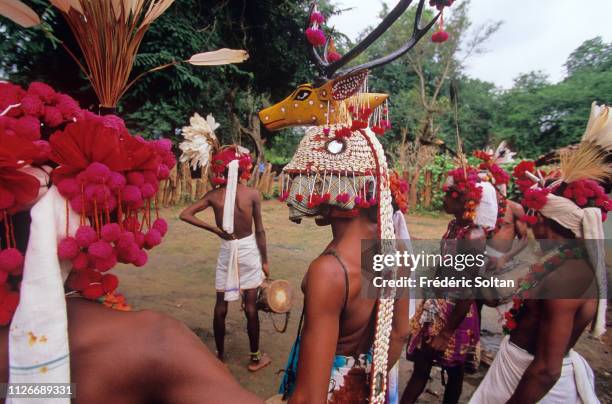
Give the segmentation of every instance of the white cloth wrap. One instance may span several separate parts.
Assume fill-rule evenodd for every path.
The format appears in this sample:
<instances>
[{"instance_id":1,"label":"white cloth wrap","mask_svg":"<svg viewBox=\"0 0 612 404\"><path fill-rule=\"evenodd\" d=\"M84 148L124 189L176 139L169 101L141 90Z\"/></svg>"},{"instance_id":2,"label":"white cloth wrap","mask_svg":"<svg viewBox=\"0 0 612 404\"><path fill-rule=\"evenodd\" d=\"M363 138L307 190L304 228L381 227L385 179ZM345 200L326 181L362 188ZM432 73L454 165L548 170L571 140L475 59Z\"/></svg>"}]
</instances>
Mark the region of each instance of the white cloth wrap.
<instances>
[{"instance_id":1,"label":"white cloth wrap","mask_svg":"<svg viewBox=\"0 0 612 404\"><path fill-rule=\"evenodd\" d=\"M410 237L404 215L399 209L392 216L396 240L396 247L398 251L407 251L412 254L412 246L410 242ZM388 379L388 404L397 404L399 401L399 360L389 372ZM413 316L416 309L415 291L411 289L409 292L409 318ZM413 270L411 273L411 278L415 278L417 273Z\"/></svg>"},{"instance_id":2,"label":"white cloth wrap","mask_svg":"<svg viewBox=\"0 0 612 404\"><path fill-rule=\"evenodd\" d=\"M60 265L57 253L57 246L60 240L66 236L66 201L59 193L56 187L52 187L31 209L32 221L20 292L20 301L10 326L9 335L9 383L70 383L70 357L68 339L66 304L64 293L64 282L70 271L70 265ZM79 217L72 210L69 214L69 233L73 235L79 224ZM6 402L12 404L29 403L32 399L10 398ZM53 399L47 398L45 403L71 403L69 398Z\"/></svg>"},{"instance_id":3,"label":"white cloth wrap","mask_svg":"<svg viewBox=\"0 0 612 404\"><path fill-rule=\"evenodd\" d=\"M595 272L597 282L598 294L598 306L596 318L593 324L592 333L595 337L601 336L606 330L607 285L607 277L605 261L604 233L600 208L586 208L582 209L569 199L548 193L546 205L539 212L544 216L555 221L564 227L572 231L577 237L589 240L586 244L589 261Z\"/></svg>"},{"instance_id":4,"label":"white cloth wrap","mask_svg":"<svg viewBox=\"0 0 612 404\"><path fill-rule=\"evenodd\" d=\"M490 230L496 227L498 216L498 212L497 193L494 187L491 183L482 181L476 184L478 187L482 188L482 197L475 211L475 216L474 223L485 228L485 229Z\"/></svg>"},{"instance_id":5,"label":"white cloth wrap","mask_svg":"<svg viewBox=\"0 0 612 404\"><path fill-rule=\"evenodd\" d=\"M237 272L239 274L238 289L233 292L239 295L240 290L256 288L260 286L265 278L262 268L260 253L256 241L255 235L252 234L244 238L237 240L223 240L221 245L217 262L215 284L216 290L225 292L225 300L227 300L228 291L226 288L228 283L230 259L233 253L237 255L235 261L238 267ZM236 246L236 253L233 252L233 246Z\"/></svg>"},{"instance_id":6,"label":"white cloth wrap","mask_svg":"<svg viewBox=\"0 0 612 404\"><path fill-rule=\"evenodd\" d=\"M225 191L225 195L222 227L225 232L231 234L234 232L234 215L237 190L239 164L238 160L233 160L228 165L228 177ZM235 301L239 299L240 287L240 280L238 264L238 240L230 240L223 244L229 247L229 252L226 276L225 275L226 282L224 286L225 293L224 297L225 301Z\"/></svg>"},{"instance_id":7,"label":"white cloth wrap","mask_svg":"<svg viewBox=\"0 0 612 404\"><path fill-rule=\"evenodd\" d=\"M531 354L510 342L508 335L502 341L500 348L486 375L469 401L470 404L502 404L507 402L516 389L525 371L534 358ZM569 355L563 359L561 375L559 379L546 395L538 402L542 404L576 404L580 403L591 404L600 403L595 393L594 374L585 359L574 350L570 350Z\"/></svg>"},{"instance_id":8,"label":"white cloth wrap","mask_svg":"<svg viewBox=\"0 0 612 404\"><path fill-rule=\"evenodd\" d=\"M414 253L411 245L409 232L406 223L404 214L398 210L392 215L393 223L396 239L396 247L398 251L406 251L410 254ZM411 289L409 291L409 316L410 318L416 313L416 295L415 290ZM410 279L416 279L416 271L411 271Z\"/></svg>"}]
</instances>

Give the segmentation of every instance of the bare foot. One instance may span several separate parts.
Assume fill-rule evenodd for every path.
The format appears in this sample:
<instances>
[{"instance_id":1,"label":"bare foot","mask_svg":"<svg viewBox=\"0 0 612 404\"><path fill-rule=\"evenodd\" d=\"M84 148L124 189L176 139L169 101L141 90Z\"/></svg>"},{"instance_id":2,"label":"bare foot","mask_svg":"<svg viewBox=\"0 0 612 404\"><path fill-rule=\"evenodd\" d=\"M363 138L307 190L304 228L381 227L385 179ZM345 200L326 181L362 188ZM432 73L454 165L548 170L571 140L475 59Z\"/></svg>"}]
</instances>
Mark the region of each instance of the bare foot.
<instances>
[{"instance_id":1,"label":"bare foot","mask_svg":"<svg viewBox=\"0 0 612 404\"><path fill-rule=\"evenodd\" d=\"M255 372L262 369L266 367L271 364L271 359L266 355L268 354L262 354L259 360L255 361L251 360L247 368L250 372Z\"/></svg>"}]
</instances>

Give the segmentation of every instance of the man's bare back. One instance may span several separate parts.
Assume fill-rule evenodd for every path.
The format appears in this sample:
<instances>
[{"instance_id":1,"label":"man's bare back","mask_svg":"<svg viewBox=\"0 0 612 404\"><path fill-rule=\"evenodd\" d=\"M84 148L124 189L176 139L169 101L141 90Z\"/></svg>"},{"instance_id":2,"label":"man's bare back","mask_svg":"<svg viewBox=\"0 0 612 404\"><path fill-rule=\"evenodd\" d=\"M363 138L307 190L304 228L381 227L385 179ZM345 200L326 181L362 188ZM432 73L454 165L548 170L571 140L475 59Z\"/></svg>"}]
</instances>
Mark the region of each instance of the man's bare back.
<instances>
[{"instance_id":1,"label":"man's bare back","mask_svg":"<svg viewBox=\"0 0 612 404\"><path fill-rule=\"evenodd\" d=\"M254 204L260 200L259 192L242 184L237 185L235 210L234 215L234 234L238 239L246 237L252 234L252 227L254 220ZM215 216L215 220L217 227L222 228L223 216L223 211L225 199L226 187L210 190L204 197L210 204L213 209Z\"/></svg>"},{"instance_id":2,"label":"man's bare back","mask_svg":"<svg viewBox=\"0 0 612 404\"><path fill-rule=\"evenodd\" d=\"M240 386L232 377L226 368L215 358L195 335L180 322L164 315L149 311L121 312L109 309L100 304L77 298L67 300L72 383L76 383L76 403L96 404L181 403L262 403L260 399ZM0 329L0 381L8 382L8 326Z\"/></svg>"}]
</instances>

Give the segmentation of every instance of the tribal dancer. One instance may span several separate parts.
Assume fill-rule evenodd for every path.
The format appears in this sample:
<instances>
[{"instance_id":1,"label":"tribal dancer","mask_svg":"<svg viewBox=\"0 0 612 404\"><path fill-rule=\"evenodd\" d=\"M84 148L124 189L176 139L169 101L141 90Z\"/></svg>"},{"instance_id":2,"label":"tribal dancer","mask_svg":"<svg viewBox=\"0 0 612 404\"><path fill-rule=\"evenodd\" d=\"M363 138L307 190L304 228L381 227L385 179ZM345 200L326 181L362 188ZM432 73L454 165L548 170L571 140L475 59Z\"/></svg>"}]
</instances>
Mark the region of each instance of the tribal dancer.
<instances>
[{"instance_id":1,"label":"tribal dancer","mask_svg":"<svg viewBox=\"0 0 612 404\"><path fill-rule=\"evenodd\" d=\"M401 0L378 27L351 51L344 56L340 55L321 28L324 18L313 5L306 34L319 75L314 84L302 84L285 100L260 112L260 119L269 131L294 126L311 125L292 160L284 169L285 178L290 177L281 190L281 198L290 206L290 220L299 221L304 217L314 217L318 224L331 226L332 240L322 254L312 262L301 285L305 296L303 317L282 384L281 393L290 397L289 403L360 403L381 404L387 401L387 372L400 356L408 323L407 298L394 301L395 291L386 289L372 291L372 299L363 298L370 280L362 285L361 256L362 240L380 240L380 253L387 254L395 251L392 202L389 186L389 172L383 149L377 137L390 128L387 94L367 93L368 70L387 64L410 51L435 23L439 14L425 25L420 26L426 0L418 0L412 35L397 51L361 65L341 69L376 40L404 13L412 1ZM382 276L392 279L398 274L394 268L382 271Z\"/></svg>"},{"instance_id":2,"label":"tribal dancer","mask_svg":"<svg viewBox=\"0 0 612 404\"><path fill-rule=\"evenodd\" d=\"M474 155L483 160L479 168L484 171L483 176L494 185L498 193L498 207L499 213L496 228L490 234L487 244L486 252L490 267L497 273L508 271L517 266L512 264L512 260L527 246L527 225L521 219L525 214L522 205L507 198L507 189L510 178L509 174L499 165L513 162L514 152L510 151L503 141L494 152L476 151Z\"/></svg>"},{"instance_id":3,"label":"tribal dancer","mask_svg":"<svg viewBox=\"0 0 612 404\"><path fill-rule=\"evenodd\" d=\"M250 347L250 362L247 367L249 371L257 371L269 365L271 361L267 355L262 355L259 349L260 324L256 302L260 286L269 274L265 233L261 213L261 200L259 192L243 184L238 180L248 180L252 167L252 159L248 151L240 146L225 146L212 156L210 168L216 188L206 193L201 200L186 208L180 215L181 220L211 232L223 239L217 261L215 285L217 293L214 314L214 332L218 358L223 362L224 356L225 322L228 309L228 302L238 300L242 292ZM205 120L197 115L191 118L192 126L184 128L186 140L180 145L184 153L184 161L190 160L194 168L201 165L207 169L209 153L216 140L214 130L218 126L210 116ZM214 210L215 225L211 225L197 218L196 214L210 207ZM191 153L194 144L207 144L211 147L205 147L201 153ZM198 136L202 142L197 141Z\"/></svg>"},{"instance_id":4,"label":"tribal dancer","mask_svg":"<svg viewBox=\"0 0 612 404\"><path fill-rule=\"evenodd\" d=\"M605 331L607 281L604 259L604 238L602 221L612 206L611 201L597 181L607 181L612 174L612 168L604 161L612 148L612 121L608 106L600 107L594 104L586 131L577 150L561 156L560 170L546 182L528 163L522 164L518 181L530 181L532 186L526 189L522 203L529 209L526 221L530 223L534 235L546 254L521 281L520 288L513 299L513 307L506 313L504 330L510 334L505 337L487 374L472 398L470 403L599 403L595 394L593 373L584 359L572 349L590 322L594 337L600 337Z\"/></svg>"},{"instance_id":5,"label":"tribal dancer","mask_svg":"<svg viewBox=\"0 0 612 404\"><path fill-rule=\"evenodd\" d=\"M120 295L116 294L118 278L108 272L119 262L141 266L145 264L148 251L160 243L168 224L155 214L154 197L159 181L164 178L175 161L165 140L150 142L130 135L119 117L109 115L100 117L79 109L75 101L41 83L32 83L26 92L5 83L0 84L0 124L0 225L4 230L0 239L0 276L3 280L0 295L0 321L11 326L0 329L0 382L20 383L73 383L79 387L75 398L45 398L48 403L200 403L203 399L223 403L257 403L262 401L241 388L224 367L184 325L166 316L148 311L131 311ZM32 398L13 396L6 403L30 403ZM13 107L6 116L6 99ZM45 115L38 121L40 110L44 105ZM53 171L46 163L50 159L56 167Z\"/></svg>"},{"instance_id":6,"label":"tribal dancer","mask_svg":"<svg viewBox=\"0 0 612 404\"><path fill-rule=\"evenodd\" d=\"M413 373L402 396L402 403L414 403L422 393L428 381L432 366L437 363L448 376L443 403L458 403L462 390L464 367L470 353L478 357L480 331L479 320L476 304L473 299L438 299L425 299L418 308L411 322L411 337L407 350L407 355L414 363ZM455 219L450 222L441 244L441 254L482 254L485 249L487 233L494 229L497 218L497 204L496 191L490 183L481 180L475 168L463 166L450 172L445 187L444 209L447 213L455 215ZM469 240L469 243L457 243L461 240Z\"/></svg>"}]
</instances>

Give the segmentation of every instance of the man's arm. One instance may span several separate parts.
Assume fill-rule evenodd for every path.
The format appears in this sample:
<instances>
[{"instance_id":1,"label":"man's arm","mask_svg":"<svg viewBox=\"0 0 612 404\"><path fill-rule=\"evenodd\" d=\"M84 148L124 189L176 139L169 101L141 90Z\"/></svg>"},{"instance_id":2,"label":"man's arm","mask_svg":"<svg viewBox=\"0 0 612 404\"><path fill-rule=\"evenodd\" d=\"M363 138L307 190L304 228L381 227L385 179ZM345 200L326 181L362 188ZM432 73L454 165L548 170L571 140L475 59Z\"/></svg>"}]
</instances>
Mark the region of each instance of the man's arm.
<instances>
[{"instance_id":1,"label":"man's arm","mask_svg":"<svg viewBox=\"0 0 612 404\"><path fill-rule=\"evenodd\" d=\"M224 239L229 240L234 239L233 235L231 235L218 228L217 226L213 226L197 218L196 214L206 209L210 206L210 202L207 194L200 200L189 206L182 211L179 217L181 220L195 226L206 230L213 233L218 236Z\"/></svg>"},{"instance_id":2,"label":"man's arm","mask_svg":"<svg viewBox=\"0 0 612 404\"><path fill-rule=\"evenodd\" d=\"M507 404L522 404L535 403L542 399L558 380L561 374L562 364L571 336L575 313L583 302L573 299L561 299L557 300L540 300L542 310L538 326L537 345L534 359L524 373L513 395L509 400Z\"/></svg>"},{"instance_id":3,"label":"man's arm","mask_svg":"<svg viewBox=\"0 0 612 404\"><path fill-rule=\"evenodd\" d=\"M508 262L523 251L528 244L528 229L526 223L520 220L525 214L523 207L519 204L509 200L508 204L511 211L517 240L513 244L511 250L502 257L497 260L496 268L499 270Z\"/></svg>"},{"instance_id":4,"label":"man's arm","mask_svg":"<svg viewBox=\"0 0 612 404\"><path fill-rule=\"evenodd\" d=\"M269 267L267 253L267 248L266 237L261 211L261 200L259 192L255 192L253 203L253 217L255 228L255 232L257 245L260 253L262 265L262 269L267 277L269 277Z\"/></svg>"},{"instance_id":5,"label":"man's arm","mask_svg":"<svg viewBox=\"0 0 612 404\"><path fill-rule=\"evenodd\" d=\"M300 344L296 389L290 398L289 404L316 403L326 403L330 377L339 335L339 322L345 295L345 283L341 269L333 257L323 256L316 259L309 268L306 277L305 300L305 319Z\"/></svg>"}]
</instances>

